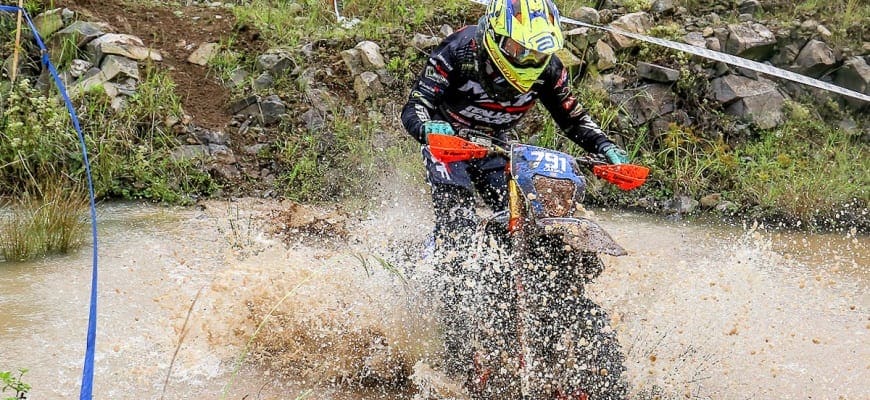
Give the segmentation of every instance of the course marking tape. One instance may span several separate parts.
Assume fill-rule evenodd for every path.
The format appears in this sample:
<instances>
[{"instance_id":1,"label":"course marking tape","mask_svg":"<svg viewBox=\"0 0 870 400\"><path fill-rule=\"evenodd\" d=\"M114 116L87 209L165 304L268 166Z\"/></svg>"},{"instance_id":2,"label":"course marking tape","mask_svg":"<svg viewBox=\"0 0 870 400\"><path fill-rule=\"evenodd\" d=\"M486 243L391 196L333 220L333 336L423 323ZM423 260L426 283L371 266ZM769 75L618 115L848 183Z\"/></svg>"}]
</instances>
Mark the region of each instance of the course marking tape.
<instances>
[{"instance_id":1,"label":"course marking tape","mask_svg":"<svg viewBox=\"0 0 870 400\"><path fill-rule=\"evenodd\" d=\"M561 22L605 31L646 42L685 52L702 57L749 69L754 71L804 84L857 99L866 102L870 102L870 96L839 86L803 75L762 63L740 57L687 44L625 31L609 26L599 26L586 23L562 16L559 17ZM469 0L475 3L487 5L489 1L483 0Z\"/></svg>"}]
</instances>

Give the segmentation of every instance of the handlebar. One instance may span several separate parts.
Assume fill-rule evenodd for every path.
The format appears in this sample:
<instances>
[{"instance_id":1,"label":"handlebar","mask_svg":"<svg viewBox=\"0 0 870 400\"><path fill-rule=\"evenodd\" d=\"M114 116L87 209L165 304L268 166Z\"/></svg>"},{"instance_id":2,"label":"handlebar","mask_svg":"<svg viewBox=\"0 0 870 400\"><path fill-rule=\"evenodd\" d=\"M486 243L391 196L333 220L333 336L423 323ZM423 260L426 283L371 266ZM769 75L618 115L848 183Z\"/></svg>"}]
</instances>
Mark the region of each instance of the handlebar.
<instances>
[{"instance_id":1,"label":"handlebar","mask_svg":"<svg viewBox=\"0 0 870 400\"><path fill-rule=\"evenodd\" d=\"M517 142L502 140L478 131L470 130L460 130L460 135L428 134L429 152L443 163L483 158L491 155L511 156L508 146ZM641 185L645 182L649 172L648 168L642 166L630 164L610 164L602 154L587 154L573 159L579 164L590 170L593 174L614 184L623 190L631 190Z\"/></svg>"},{"instance_id":2,"label":"handlebar","mask_svg":"<svg viewBox=\"0 0 870 400\"><path fill-rule=\"evenodd\" d=\"M511 145L524 143L514 140L502 140L494 137L486 132L468 128L461 128L457 133L458 136L487 149L487 155L497 155L509 157L510 153L509 149ZM580 165L590 168L597 165L608 165L610 164L603 154L592 153L588 153L574 158Z\"/></svg>"}]
</instances>

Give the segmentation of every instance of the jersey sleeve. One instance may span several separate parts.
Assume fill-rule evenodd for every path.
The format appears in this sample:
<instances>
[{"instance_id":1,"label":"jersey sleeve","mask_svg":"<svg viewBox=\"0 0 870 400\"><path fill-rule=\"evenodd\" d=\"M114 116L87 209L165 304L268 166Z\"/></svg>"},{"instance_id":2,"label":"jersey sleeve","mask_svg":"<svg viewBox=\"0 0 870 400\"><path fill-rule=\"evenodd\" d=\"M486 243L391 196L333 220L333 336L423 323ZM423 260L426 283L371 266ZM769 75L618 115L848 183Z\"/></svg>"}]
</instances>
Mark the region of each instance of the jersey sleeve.
<instances>
[{"instance_id":1,"label":"jersey sleeve","mask_svg":"<svg viewBox=\"0 0 870 400\"><path fill-rule=\"evenodd\" d=\"M436 112L450 83L451 75L455 69L454 64L455 58L450 41L451 37L447 37L431 54L421 74L411 89L408 101L403 108L401 118L406 131L420 143L424 143L423 130L424 122L429 121Z\"/></svg>"},{"instance_id":2,"label":"jersey sleeve","mask_svg":"<svg viewBox=\"0 0 870 400\"><path fill-rule=\"evenodd\" d=\"M599 153L613 144L613 143L586 111L571 92L567 70L558 58L554 57L545 72L541 90L540 101L552 116L558 126L568 138L582 147L588 152Z\"/></svg>"}]
</instances>

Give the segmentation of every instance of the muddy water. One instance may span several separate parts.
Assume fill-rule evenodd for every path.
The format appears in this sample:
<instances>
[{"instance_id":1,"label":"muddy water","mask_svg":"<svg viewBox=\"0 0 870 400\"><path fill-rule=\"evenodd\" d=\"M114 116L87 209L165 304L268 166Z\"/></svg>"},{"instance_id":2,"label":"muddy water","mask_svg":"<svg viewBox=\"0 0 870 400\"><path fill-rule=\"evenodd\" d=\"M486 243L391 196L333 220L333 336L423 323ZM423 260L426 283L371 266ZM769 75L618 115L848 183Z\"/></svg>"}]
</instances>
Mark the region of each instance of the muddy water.
<instances>
[{"instance_id":1,"label":"muddy water","mask_svg":"<svg viewBox=\"0 0 870 400\"><path fill-rule=\"evenodd\" d=\"M100 294L95 386L96 399L166 398L171 399L410 399L414 388L401 390L382 383L410 373L410 367L419 361L437 366L438 332L424 294L407 286L380 261L408 242L420 241L427 232L430 218L418 198L402 202L386 201L381 210L348 229L346 246L305 239L287 246L268 235L262 217L283 205L255 200L209 204L197 209L169 209L138 205L103 205L100 210ZM870 238L849 233L822 235L772 232L764 228L664 221L657 217L598 210L598 219L631 254L622 258L607 258L608 268L590 288L591 296L608 311L627 355L628 376L637 396L653 394L666 398L870 399L870 296L867 291L870 261ZM31 399L64 399L77 396L81 376L90 274L90 248L74 254L26 264L0 264L0 370L29 368L24 380L33 385Z\"/></svg>"}]
</instances>

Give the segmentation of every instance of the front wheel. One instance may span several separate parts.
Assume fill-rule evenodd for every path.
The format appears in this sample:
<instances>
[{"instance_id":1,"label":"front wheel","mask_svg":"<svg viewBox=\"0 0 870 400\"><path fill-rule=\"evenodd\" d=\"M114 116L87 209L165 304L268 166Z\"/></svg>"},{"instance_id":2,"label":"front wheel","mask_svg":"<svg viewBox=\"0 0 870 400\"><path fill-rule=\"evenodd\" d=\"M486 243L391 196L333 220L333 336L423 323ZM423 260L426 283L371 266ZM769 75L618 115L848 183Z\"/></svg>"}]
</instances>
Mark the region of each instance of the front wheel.
<instances>
[{"instance_id":1,"label":"front wheel","mask_svg":"<svg viewBox=\"0 0 870 400\"><path fill-rule=\"evenodd\" d=\"M596 400L621 400L627 398L628 386L624 379L624 358L615 333L610 326L608 316L601 307L583 296L572 296L560 298L553 304L554 299L543 300L533 294L529 294L530 313L526 325L529 329L527 333L528 343L524 347L527 383L525 391L531 399L583 399L584 395ZM535 308L543 304L550 310L559 309L558 313L535 312Z\"/></svg>"}]
</instances>

